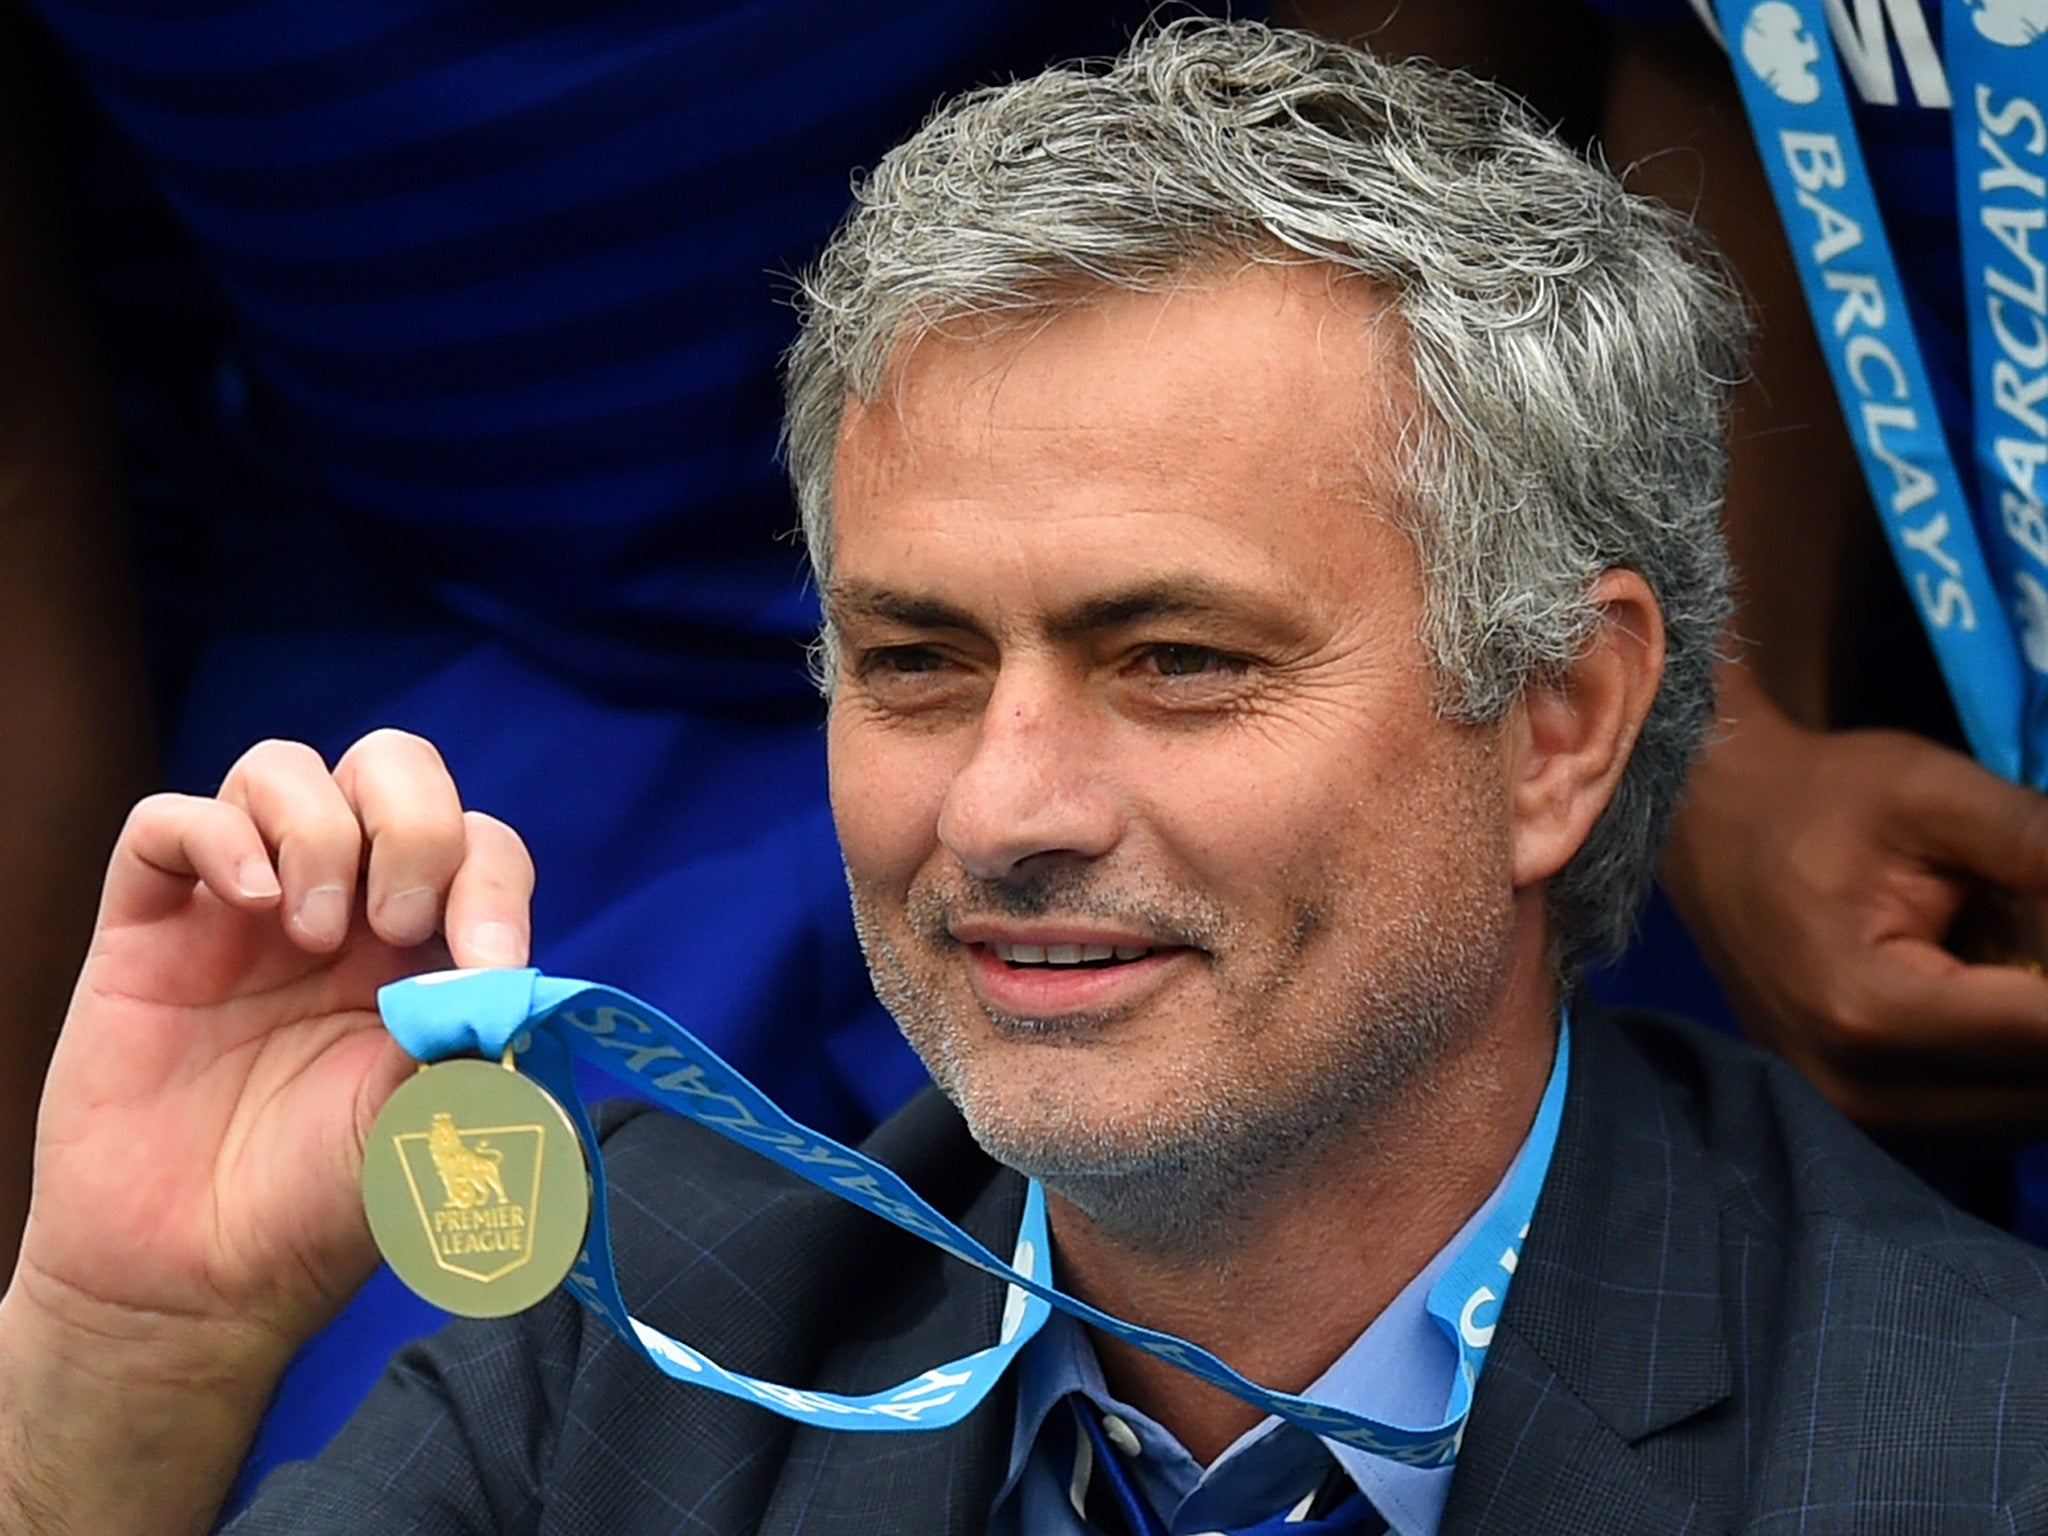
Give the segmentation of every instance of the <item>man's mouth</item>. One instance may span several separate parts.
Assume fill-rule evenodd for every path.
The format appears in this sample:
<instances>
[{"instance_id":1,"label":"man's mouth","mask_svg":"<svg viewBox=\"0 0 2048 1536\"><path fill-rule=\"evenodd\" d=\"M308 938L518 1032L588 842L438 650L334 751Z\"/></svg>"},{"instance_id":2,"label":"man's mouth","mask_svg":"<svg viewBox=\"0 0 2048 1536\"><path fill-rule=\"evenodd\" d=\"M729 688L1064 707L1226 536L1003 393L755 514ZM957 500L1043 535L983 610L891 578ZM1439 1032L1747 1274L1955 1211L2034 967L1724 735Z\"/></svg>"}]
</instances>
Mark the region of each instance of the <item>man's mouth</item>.
<instances>
[{"instance_id":1,"label":"man's mouth","mask_svg":"<svg viewBox=\"0 0 2048 1536\"><path fill-rule=\"evenodd\" d=\"M953 938L964 947L967 975L982 1004L996 1016L1014 1021L1067 1019L1134 1008L1182 973L1192 949L1142 932L1061 932L1042 929L1026 938L1016 930L968 923Z\"/></svg>"},{"instance_id":2,"label":"man's mouth","mask_svg":"<svg viewBox=\"0 0 2048 1536\"><path fill-rule=\"evenodd\" d=\"M1060 944L1044 945L992 942L986 946L995 957L1014 967L1040 966L1051 967L1099 967L1141 959L1155 952L1150 947L1094 944Z\"/></svg>"}]
</instances>

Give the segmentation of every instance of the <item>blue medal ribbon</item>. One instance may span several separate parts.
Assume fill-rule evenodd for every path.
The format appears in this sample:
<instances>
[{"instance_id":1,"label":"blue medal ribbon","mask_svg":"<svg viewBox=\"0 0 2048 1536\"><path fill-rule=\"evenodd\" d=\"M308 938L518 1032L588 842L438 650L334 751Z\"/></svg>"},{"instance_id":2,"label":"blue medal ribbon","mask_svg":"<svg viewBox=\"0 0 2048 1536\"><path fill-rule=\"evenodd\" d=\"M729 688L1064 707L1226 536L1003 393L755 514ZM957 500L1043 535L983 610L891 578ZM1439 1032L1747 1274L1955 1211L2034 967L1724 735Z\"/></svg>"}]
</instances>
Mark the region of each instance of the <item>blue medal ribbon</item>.
<instances>
[{"instance_id":1,"label":"blue medal ribbon","mask_svg":"<svg viewBox=\"0 0 2048 1536\"><path fill-rule=\"evenodd\" d=\"M661 1011L616 989L527 970L447 971L394 983L380 990L379 1007L388 1028L407 1051L422 1062L465 1053L496 1059L511 1044L519 1067L564 1102L586 1146L593 1178L593 1213L586 1243L565 1287L666 1375L765 1406L784 1417L825 1428L870 1431L937 1429L957 1422L977 1406L1054 1307L1179 1367L1254 1406L1322 1437L1409 1464L1433 1468L1453 1463L1473 1393L1555 1144L1567 1074L1569 1026L1562 1027L1556 1057L1529 1139L1498 1205L1432 1288L1427 1308L1459 1352L1459 1368L1444 1422L1419 1428L1392 1425L1304 1397L1271 1391L1243 1377L1205 1349L1180 1338L1123 1321L1059 1290L1052 1282L1044 1191L1032 1180L1012 1260L1006 1263L923 1200L892 1170L795 1122L702 1042ZM855 1397L791 1387L737 1373L632 1317L619 1290L612 1257L602 1157L572 1069L580 1055L661 1105L769 1158L825 1191L873 1213L1009 1286L998 1343L884 1392Z\"/></svg>"},{"instance_id":2,"label":"blue medal ribbon","mask_svg":"<svg viewBox=\"0 0 2048 1536\"><path fill-rule=\"evenodd\" d=\"M1967 315L1972 432L1979 490L1979 519L2002 554L2002 578L2010 592L2019 648L2030 682L2023 733L2027 783L2048 788L2048 576L2048 316L2048 58L2048 34L2030 33L2023 4L1973 6L1962 0L1945 0L1943 48L1953 92L1952 134Z\"/></svg>"},{"instance_id":3,"label":"blue medal ribbon","mask_svg":"<svg viewBox=\"0 0 2048 1536\"><path fill-rule=\"evenodd\" d=\"M1897 564L1912 594L1973 753L2000 775L2041 788L2048 779L2048 546L2048 524L2033 490L2041 421L2025 382L2000 393L2000 363L2016 367L2048 348L2048 336L2031 329L1997 335L1998 320L2042 315L2039 262L2028 268L2022 232L2039 213L2005 212L2005 201L2030 188L2038 211L2040 179L2003 171L2019 151L2041 155L2041 116L2025 96L2044 82L2043 55L2018 23L1997 19L2024 6L1945 0L1944 46L1956 95L1956 148L1967 277L2013 287L1972 288L1973 412L1983 496L1974 508L1945 437L1923 355L1859 143L1832 35L1819 0L1715 0L1735 75L1853 443ZM2033 435L2019 448L2000 453L1999 401L2018 402L2015 419ZM1983 126L1996 147L1983 147L1964 124ZM1995 238L2008 246L2003 264L1984 245ZM2010 47L1977 25L1986 17L1991 31L2011 31Z\"/></svg>"}]
</instances>

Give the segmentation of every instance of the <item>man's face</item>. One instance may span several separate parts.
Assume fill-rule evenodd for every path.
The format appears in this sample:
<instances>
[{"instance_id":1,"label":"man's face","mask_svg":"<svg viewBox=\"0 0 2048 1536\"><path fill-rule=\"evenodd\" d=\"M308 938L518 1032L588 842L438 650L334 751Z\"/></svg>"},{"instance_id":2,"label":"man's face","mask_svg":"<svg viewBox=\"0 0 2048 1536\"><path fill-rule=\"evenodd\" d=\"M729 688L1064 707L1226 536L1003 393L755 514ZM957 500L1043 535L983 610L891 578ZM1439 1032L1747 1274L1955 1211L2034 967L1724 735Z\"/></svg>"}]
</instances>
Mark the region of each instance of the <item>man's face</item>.
<instances>
[{"instance_id":1,"label":"man's face","mask_svg":"<svg viewBox=\"0 0 2048 1536\"><path fill-rule=\"evenodd\" d=\"M1161 295L1112 294L1041 325L930 338L908 353L875 405L851 409L838 450L831 609L841 647L829 732L833 801L861 932L882 996L985 1146L1081 1204L1135 1190L1168 1226L1188 1219L1156 1203L1293 1163L1306 1146L1382 1106L1498 999L1513 922L1499 734L1438 719L1419 638L1420 582L1412 544L1391 524L1395 440L1409 397L1392 325L1376 332L1370 300L1315 268L1256 268Z\"/></svg>"}]
</instances>

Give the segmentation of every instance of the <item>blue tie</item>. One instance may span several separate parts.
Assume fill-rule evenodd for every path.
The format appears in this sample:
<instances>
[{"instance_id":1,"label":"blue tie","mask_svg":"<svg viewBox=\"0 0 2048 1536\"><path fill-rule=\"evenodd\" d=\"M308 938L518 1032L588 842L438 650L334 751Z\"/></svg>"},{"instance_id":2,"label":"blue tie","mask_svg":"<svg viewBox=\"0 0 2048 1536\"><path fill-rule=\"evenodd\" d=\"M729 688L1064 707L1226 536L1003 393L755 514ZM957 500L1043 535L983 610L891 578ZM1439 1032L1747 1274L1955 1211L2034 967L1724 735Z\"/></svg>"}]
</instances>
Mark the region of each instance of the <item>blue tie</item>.
<instances>
[{"instance_id":1,"label":"blue tie","mask_svg":"<svg viewBox=\"0 0 2048 1536\"><path fill-rule=\"evenodd\" d=\"M1066 1399L1080 1431L1075 1436L1073 1487L1078 1508L1092 1529L1104 1536L1170 1536L1154 1508L1126 1473L1093 1405L1079 1392ZM1389 1525L1334 1463L1322 1490L1312 1499L1248 1525L1228 1527L1217 1536L1383 1536Z\"/></svg>"}]
</instances>

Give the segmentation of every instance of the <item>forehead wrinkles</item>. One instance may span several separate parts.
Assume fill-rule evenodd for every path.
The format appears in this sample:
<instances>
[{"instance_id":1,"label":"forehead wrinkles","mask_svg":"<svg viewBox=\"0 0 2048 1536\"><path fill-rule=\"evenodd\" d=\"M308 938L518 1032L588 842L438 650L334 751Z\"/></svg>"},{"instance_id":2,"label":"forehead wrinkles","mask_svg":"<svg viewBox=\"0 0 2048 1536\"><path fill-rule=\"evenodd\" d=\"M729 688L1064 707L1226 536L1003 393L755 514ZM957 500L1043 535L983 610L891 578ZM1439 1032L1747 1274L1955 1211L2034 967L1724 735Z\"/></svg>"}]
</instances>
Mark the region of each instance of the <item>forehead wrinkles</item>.
<instances>
[{"instance_id":1,"label":"forehead wrinkles","mask_svg":"<svg viewBox=\"0 0 2048 1536\"><path fill-rule=\"evenodd\" d=\"M1232 469L1283 464L1380 512L1391 512L1389 469L1414 407L1406 326L1396 308L1367 281L1318 263L1246 266L1156 293L1103 288L1069 306L1030 314L969 317L934 325L897 344L871 398L848 398L840 421L839 499L881 496L903 477L930 469L927 447L974 457L992 457L1005 439L1018 443L1025 467L1049 455L1091 462L1115 432L1120 476L1171 483L1229 450L1239 455ZM1275 424L1298 427L1305 411L1321 418L1309 441L1322 450L1304 464L1299 436L1287 444Z\"/></svg>"}]
</instances>

